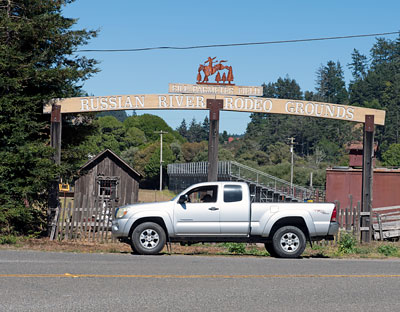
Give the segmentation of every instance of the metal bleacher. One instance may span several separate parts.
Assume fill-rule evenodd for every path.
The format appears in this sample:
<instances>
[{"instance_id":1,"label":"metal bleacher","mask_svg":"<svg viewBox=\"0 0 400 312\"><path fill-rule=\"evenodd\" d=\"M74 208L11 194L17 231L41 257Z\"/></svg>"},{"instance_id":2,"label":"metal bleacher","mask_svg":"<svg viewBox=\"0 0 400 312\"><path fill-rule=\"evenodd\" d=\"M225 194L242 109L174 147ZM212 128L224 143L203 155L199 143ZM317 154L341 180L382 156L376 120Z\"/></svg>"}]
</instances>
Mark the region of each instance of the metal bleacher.
<instances>
[{"instance_id":1,"label":"metal bleacher","mask_svg":"<svg viewBox=\"0 0 400 312\"><path fill-rule=\"evenodd\" d=\"M286 181L245 165L239 163L234 161L218 161L218 181L236 181L245 182L249 185L252 199L253 202L300 202L313 197L313 190L300 186L294 184L291 186L290 182ZM167 171L169 178L169 189L178 192L195 183L203 182L207 181L207 174L208 162L194 162L192 163L181 163L169 164Z\"/></svg>"}]
</instances>

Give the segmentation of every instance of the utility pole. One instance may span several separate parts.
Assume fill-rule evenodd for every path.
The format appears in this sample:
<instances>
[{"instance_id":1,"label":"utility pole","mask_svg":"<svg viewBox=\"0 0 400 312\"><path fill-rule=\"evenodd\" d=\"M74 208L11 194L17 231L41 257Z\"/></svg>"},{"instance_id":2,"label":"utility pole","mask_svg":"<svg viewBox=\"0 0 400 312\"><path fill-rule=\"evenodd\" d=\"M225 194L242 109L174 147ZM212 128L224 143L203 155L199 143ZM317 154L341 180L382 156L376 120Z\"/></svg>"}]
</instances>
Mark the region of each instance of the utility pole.
<instances>
[{"instance_id":1,"label":"utility pole","mask_svg":"<svg viewBox=\"0 0 400 312\"><path fill-rule=\"evenodd\" d=\"M294 137L290 137L289 140L290 140L290 144L291 160L291 170L290 187L290 193L293 194L293 175L294 157L294 150L293 145L294 147L294 142L295 138Z\"/></svg>"},{"instance_id":2,"label":"utility pole","mask_svg":"<svg viewBox=\"0 0 400 312\"><path fill-rule=\"evenodd\" d=\"M160 134L160 189L158 190L162 191L162 162L163 164L162 153L163 137L163 134L167 134L168 132L162 130L160 131L154 131L154 133Z\"/></svg>"}]
</instances>

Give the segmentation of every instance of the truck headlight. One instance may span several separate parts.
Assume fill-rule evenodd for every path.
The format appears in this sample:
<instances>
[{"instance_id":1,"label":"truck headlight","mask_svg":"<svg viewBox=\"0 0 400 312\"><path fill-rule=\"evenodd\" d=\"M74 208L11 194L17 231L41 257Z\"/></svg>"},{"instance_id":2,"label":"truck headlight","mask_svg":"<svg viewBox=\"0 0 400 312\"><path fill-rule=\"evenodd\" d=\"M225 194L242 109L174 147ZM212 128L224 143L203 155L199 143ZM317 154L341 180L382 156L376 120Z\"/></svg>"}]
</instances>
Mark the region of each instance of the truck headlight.
<instances>
[{"instance_id":1,"label":"truck headlight","mask_svg":"<svg viewBox=\"0 0 400 312\"><path fill-rule=\"evenodd\" d=\"M129 209L130 208L124 207L120 207L122 208L117 208L115 215L115 218L118 219L123 218L127 213Z\"/></svg>"}]
</instances>

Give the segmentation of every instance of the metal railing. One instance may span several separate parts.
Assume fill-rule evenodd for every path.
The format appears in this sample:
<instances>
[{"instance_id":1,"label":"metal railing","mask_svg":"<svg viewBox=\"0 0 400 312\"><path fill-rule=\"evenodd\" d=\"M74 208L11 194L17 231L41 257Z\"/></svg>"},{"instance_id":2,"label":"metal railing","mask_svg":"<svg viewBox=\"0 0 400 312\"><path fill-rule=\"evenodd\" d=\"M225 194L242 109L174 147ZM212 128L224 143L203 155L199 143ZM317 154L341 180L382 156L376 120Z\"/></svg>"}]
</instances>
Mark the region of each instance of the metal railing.
<instances>
[{"instance_id":1,"label":"metal railing","mask_svg":"<svg viewBox=\"0 0 400 312\"><path fill-rule=\"evenodd\" d=\"M234 161L218 161L218 179L230 179L241 180L260 187L266 188L271 191L282 195L286 197L295 198L299 200L310 199L314 194L313 190L295 184L291 185L289 182L266 173ZM168 175L193 176L207 176L208 162L196 162L192 163L168 164Z\"/></svg>"},{"instance_id":2,"label":"metal railing","mask_svg":"<svg viewBox=\"0 0 400 312\"><path fill-rule=\"evenodd\" d=\"M265 187L276 193L279 193L289 197L296 198L301 200L311 198L313 195L313 190L294 184L291 185L290 182L284 180L271 175L261 171L239 163L232 161L230 163L231 167L230 171L230 175L238 179L248 181L246 182L254 183L263 187Z\"/></svg>"}]
</instances>

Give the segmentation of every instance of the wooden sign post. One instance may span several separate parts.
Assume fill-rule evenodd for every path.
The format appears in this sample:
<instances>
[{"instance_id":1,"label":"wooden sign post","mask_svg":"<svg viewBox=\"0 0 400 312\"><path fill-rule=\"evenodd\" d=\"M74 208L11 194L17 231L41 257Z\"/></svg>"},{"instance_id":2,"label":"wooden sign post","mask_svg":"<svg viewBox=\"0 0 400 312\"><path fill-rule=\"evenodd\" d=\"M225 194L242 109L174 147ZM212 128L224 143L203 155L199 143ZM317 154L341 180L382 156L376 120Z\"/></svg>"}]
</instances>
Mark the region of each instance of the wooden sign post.
<instances>
[{"instance_id":1,"label":"wooden sign post","mask_svg":"<svg viewBox=\"0 0 400 312\"><path fill-rule=\"evenodd\" d=\"M374 147L373 149L374 141L374 115L366 115L365 118L363 144L362 190L361 211L360 219L361 241L364 242L370 242L372 234L372 206L373 194L372 190L373 180L373 159Z\"/></svg>"},{"instance_id":2,"label":"wooden sign post","mask_svg":"<svg viewBox=\"0 0 400 312\"><path fill-rule=\"evenodd\" d=\"M210 125L209 132L208 155L208 181L213 182L217 181L218 167L218 155L219 133L219 112L223 107L223 100L219 100L207 99L207 107L210 111Z\"/></svg>"},{"instance_id":3,"label":"wooden sign post","mask_svg":"<svg viewBox=\"0 0 400 312\"><path fill-rule=\"evenodd\" d=\"M50 142L51 147L55 150L53 159L54 163L58 165L61 163L61 131L62 127L61 112L61 106L53 104L51 114ZM56 224L59 206L59 182L60 178L59 177L52 182L49 193L49 204L47 218L48 228L48 235L52 241L54 238L56 228Z\"/></svg>"}]
</instances>

